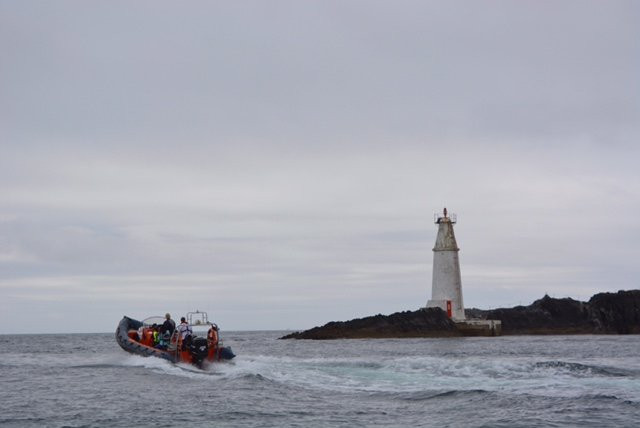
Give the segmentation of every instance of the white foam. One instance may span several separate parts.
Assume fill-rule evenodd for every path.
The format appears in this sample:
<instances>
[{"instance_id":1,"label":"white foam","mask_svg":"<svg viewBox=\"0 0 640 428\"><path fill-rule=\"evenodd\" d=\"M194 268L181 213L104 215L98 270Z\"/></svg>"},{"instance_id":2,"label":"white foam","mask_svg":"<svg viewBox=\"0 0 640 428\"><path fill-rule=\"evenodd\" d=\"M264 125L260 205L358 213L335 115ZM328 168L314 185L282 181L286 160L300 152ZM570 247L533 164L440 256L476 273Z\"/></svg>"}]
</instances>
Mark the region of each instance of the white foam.
<instances>
[{"instance_id":1,"label":"white foam","mask_svg":"<svg viewBox=\"0 0 640 428\"><path fill-rule=\"evenodd\" d=\"M458 358L433 357L365 358L297 358L289 357L279 358L261 355L236 357L233 364L217 364L214 370L224 378L233 378L254 375L273 381L301 387L331 391L412 392L429 390L475 390L479 389L498 392L506 390L517 393L549 396L570 397L588 394L595 390L604 392L619 390L622 383L630 383L632 379L591 376L587 370L583 378L567 372L562 366L536 367L535 363L541 361L533 358L488 359L480 357ZM640 384L636 389L640 392Z\"/></svg>"}]
</instances>

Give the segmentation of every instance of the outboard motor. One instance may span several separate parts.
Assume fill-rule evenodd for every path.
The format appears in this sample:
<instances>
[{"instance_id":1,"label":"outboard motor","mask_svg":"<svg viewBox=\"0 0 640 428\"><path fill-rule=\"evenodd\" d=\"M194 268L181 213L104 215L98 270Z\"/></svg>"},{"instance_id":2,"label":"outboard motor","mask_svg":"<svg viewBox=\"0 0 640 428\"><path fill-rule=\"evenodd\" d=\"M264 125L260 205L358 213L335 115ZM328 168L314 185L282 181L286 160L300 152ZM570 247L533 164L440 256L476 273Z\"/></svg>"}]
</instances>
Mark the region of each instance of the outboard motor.
<instances>
[{"instance_id":1,"label":"outboard motor","mask_svg":"<svg viewBox=\"0 0 640 428\"><path fill-rule=\"evenodd\" d=\"M192 358L194 364L201 366L203 361L208 355L208 346L207 339L202 337L194 337L189 345L189 350L191 354Z\"/></svg>"}]
</instances>

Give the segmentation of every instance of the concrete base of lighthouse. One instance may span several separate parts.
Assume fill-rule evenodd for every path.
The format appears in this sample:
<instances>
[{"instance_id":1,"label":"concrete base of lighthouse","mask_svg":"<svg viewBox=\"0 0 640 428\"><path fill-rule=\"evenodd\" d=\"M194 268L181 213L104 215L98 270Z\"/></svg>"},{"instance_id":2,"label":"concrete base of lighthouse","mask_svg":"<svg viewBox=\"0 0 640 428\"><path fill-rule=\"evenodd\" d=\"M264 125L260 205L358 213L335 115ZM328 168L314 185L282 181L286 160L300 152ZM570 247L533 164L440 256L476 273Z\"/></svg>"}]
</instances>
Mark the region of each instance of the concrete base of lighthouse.
<instances>
[{"instance_id":1,"label":"concrete base of lighthouse","mask_svg":"<svg viewBox=\"0 0 640 428\"><path fill-rule=\"evenodd\" d=\"M429 300L426 307L429 308L434 307L438 307L445 311L449 317L455 324L457 329L461 332L463 336L500 336L502 332L501 320L472 319L466 319L464 309L459 307L457 309L451 300Z\"/></svg>"},{"instance_id":2,"label":"concrete base of lighthouse","mask_svg":"<svg viewBox=\"0 0 640 428\"><path fill-rule=\"evenodd\" d=\"M457 329L465 336L500 336L502 332L501 320L466 320L464 321L455 322Z\"/></svg>"}]
</instances>

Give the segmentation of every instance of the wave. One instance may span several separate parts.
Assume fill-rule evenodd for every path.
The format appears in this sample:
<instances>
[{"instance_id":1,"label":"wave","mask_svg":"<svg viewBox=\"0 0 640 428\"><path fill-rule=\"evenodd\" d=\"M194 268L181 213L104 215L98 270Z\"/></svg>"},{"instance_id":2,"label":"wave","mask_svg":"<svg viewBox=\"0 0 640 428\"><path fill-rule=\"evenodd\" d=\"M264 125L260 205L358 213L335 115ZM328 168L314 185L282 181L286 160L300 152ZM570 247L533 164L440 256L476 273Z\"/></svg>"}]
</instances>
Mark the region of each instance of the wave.
<instances>
[{"instance_id":1,"label":"wave","mask_svg":"<svg viewBox=\"0 0 640 428\"><path fill-rule=\"evenodd\" d=\"M223 378L278 382L286 385L333 391L359 391L372 392L381 391L396 392L407 391L411 392L422 391L425 385L429 385L431 392L456 391L472 391L497 390L506 386L524 392L530 385L543 394L545 385L555 384L554 380L558 375L576 378L638 378L640 373L633 370L610 366L579 363L556 360L550 361L532 361L528 358L513 360L499 360L476 357L461 359L452 359L433 357L391 357L378 359L358 357L300 358L257 355L249 356L244 355L237 358L232 365L222 364L212 368ZM484 389L478 389L479 382Z\"/></svg>"},{"instance_id":2,"label":"wave","mask_svg":"<svg viewBox=\"0 0 640 428\"><path fill-rule=\"evenodd\" d=\"M249 373L242 375L238 376L238 378L250 381L265 382L273 382L272 380L258 373Z\"/></svg>"},{"instance_id":3,"label":"wave","mask_svg":"<svg viewBox=\"0 0 640 428\"><path fill-rule=\"evenodd\" d=\"M435 391L431 391L427 390L411 392L389 394L390 399L391 398L407 401L425 401L430 400L458 398L480 397L484 397L493 393L489 391L481 389L472 389L468 390L457 390Z\"/></svg>"},{"instance_id":4,"label":"wave","mask_svg":"<svg viewBox=\"0 0 640 428\"><path fill-rule=\"evenodd\" d=\"M69 368L74 369L96 369L111 368L115 368L120 367L122 366L118 364L100 363L96 363L94 364L85 364L73 365L69 366Z\"/></svg>"},{"instance_id":5,"label":"wave","mask_svg":"<svg viewBox=\"0 0 640 428\"><path fill-rule=\"evenodd\" d=\"M584 400L598 402L617 402L622 404L633 408L640 409L640 401L636 401L626 398L611 394L597 393L592 394L584 394L577 398Z\"/></svg>"},{"instance_id":6,"label":"wave","mask_svg":"<svg viewBox=\"0 0 640 428\"><path fill-rule=\"evenodd\" d=\"M640 373L638 370L625 369L617 367L594 365L562 361L557 360L555 361L548 361L538 362L533 365L534 369L552 369L557 372L565 373L578 376L592 376L617 377L638 377Z\"/></svg>"},{"instance_id":7,"label":"wave","mask_svg":"<svg viewBox=\"0 0 640 428\"><path fill-rule=\"evenodd\" d=\"M186 364L175 364L159 358L149 358L117 352L108 354L58 355L16 355L4 360L4 364L28 367L34 364L42 366L68 368L80 371L122 369L123 376L133 368L164 377L171 376L214 382L238 382L246 388L268 383L284 390L299 389L340 393L390 394L390 398L409 401L433 400L444 397L473 397L494 392L504 391L521 396L530 393L540 396L577 397L586 393L589 388L604 388L599 391L617 398L617 391L626 388L623 383L640 378L640 370L631 364L631 368L621 368L619 360L601 359L599 364L550 359L541 361L534 357L508 358L487 358L482 356L448 357L423 355L417 356L305 356L250 354L244 352L231 362L216 363L202 369ZM621 394L622 399L630 398L635 401L635 394Z\"/></svg>"}]
</instances>

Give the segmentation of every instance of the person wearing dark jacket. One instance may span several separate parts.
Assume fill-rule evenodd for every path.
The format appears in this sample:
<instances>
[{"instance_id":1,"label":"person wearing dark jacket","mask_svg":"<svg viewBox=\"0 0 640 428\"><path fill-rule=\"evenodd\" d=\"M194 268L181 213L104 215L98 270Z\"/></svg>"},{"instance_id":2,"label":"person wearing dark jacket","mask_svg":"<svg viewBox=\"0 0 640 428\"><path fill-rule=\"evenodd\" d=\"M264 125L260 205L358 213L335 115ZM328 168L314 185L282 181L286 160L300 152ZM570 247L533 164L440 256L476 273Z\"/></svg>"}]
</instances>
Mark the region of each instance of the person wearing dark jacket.
<instances>
[{"instance_id":1,"label":"person wearing dark jacket","mask_svg":"<svg viewBox=\"0 0 640 428\"><path fill-rule=\"evenodd\" d=\"M169 335L171 335L175 329L175 323L171 318L170 314L166 312L165 318L166 318L160 329L160 333L164 335L167 331Z\"/></svg>"}]
</instances>

